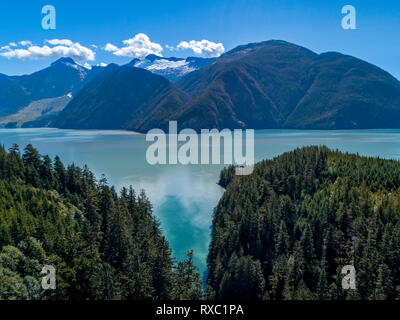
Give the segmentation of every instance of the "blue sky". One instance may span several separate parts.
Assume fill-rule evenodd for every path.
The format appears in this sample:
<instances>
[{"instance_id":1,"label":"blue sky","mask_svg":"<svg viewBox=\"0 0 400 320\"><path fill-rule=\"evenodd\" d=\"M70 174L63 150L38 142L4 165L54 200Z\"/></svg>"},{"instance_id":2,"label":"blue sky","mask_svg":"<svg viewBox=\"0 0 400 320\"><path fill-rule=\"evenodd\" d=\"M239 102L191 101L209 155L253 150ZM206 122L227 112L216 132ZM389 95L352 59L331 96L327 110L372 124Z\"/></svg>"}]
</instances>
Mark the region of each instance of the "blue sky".
<instances>
[{"instance_id":1,"label":"blue sky","mask_svg":"<svg viewBox=\"0 0 400 320\"><path fill-rule=\"evenodd\" d=\"M81 64L87 62L93 64L114 62L121 64L131 60L132 56L124 56L124 51L104 51L107 42L120 49L130 45L121 43L140 33L146 34L153 49L162 48L161 55L168 56L211 55L205 51L198 55L192 49L176 49L181 42L208 40L214 47L221 43L226 51L242 44L273 39L281 39L301 45L319 53L327 51L337 51L355 56L377 65L400 79L400 1L381 1L359 0L337 1L309 0L305 1L285 0L248 0L156 1L114 0L110 1L58 0L39 1L33 0L2 1L0 5L0 48L16 42L17 46L4 49L0 53L17 49L27 49L30 45L21 46L18 42L26 39L42 49L45 45L51 48L60 44L51 45L44 40L67 39L74 43L79 43L81 48L91 50L94 55L83 54ZM0 72L11 75L29 73L40 69L50 64L55 58L54 54L43 59L33 56L26 60L21 57L6 58L0 55ZM344 30L341 26L341 8L347 4L353 5L357 11L357 30ZM56 8L56 30L44 30L41 26L42 15L41 10L43 6L50 4ZM86 61L89 57L93 61Z\"/></svg>"}]
</instances>

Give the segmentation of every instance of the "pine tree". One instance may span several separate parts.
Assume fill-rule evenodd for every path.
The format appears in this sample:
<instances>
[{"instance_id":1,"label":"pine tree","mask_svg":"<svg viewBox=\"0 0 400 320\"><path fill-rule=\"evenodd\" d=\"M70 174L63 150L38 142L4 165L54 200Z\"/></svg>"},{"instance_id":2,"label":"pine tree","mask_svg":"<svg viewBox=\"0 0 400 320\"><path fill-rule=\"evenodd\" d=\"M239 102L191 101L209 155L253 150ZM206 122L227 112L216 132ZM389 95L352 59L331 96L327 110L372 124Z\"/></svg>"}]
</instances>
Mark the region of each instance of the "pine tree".
<instances>
[{"instance_id":1,"label":"pine tree","mask_svg":"<svg viewBox=\"0 0 400 320\"><path fill-rule=\"evenodd\" d=\"M187 259L178 263L176 269L175 274L174 287L172 293L172 299L181 300L201 300L203 295L202 290L202 282L200 276L198 272L198 268L194 266L193 259L193 250L186 253Z\"/></svg>"}]
</instances>

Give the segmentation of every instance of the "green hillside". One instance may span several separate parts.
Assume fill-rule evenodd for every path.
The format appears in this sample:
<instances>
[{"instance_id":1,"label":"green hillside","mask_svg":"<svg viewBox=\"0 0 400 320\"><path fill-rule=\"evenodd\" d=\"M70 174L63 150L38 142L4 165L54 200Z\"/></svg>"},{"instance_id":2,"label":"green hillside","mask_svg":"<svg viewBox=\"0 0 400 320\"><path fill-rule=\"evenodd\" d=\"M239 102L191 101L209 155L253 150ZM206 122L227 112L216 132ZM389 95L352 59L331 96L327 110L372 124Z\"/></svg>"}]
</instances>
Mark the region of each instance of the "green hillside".
<instances>
[{"instance_id":1,"label":"green hillside","mask_svg":"<svg viewBox=\"0 0 400 320\"><path fill-rule=\"evenodd\" d=\"M16 145L7 152L0 147L0 300L31 300L48 299L77 300L98 299L111 300L116 299L143 300L166 299L199 299L202 295L202 287L199 274L192 261L192 253L188 252L188 259L177 263L173 260L168 242L162 235L159 224L152 214L152 206L144 192L137 194L132 188L122 189L119 194L102 178L98 183L88 167L82 169L72 164L65 168L58 157L53 161L47 156L43 157L29 144L21 155ZM43 276L39 274L45 264L56 267L57 283L56 290L43 290L40 284Z\"/></svg>"},{"instance_id":2,"label":"green hillside","mask_svg":"<svg viewBox=\"0 0 400 320\"><path fill-rule=\"evenodd\" d=\"M306 147L257 164L251 176L234 176L233 168L226 169L221 174L220 184L227 188L214 213L212 238L208 259L209 272L208 285L209 298L223 299L400 299L400 162L363 157L329 150L325 147ZM341 269L346 265L353 265L356 270L356 290L343 290Z\"/></svg>"}]
</instances>

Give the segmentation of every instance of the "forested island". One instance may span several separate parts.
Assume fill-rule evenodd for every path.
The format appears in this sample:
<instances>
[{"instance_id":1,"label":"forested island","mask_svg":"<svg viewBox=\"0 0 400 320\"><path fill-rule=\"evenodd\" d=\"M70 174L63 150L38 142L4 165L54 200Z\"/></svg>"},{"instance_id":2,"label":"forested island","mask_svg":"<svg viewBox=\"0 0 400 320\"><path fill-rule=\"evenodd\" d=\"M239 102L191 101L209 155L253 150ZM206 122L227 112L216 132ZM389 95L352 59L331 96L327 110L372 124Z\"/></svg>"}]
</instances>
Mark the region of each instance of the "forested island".
<instances>
[{"instance_id":1,"label":"forested island","mask_svg":"<svg viewBox=\"0 0 400 320\"><path fill-rule=\"evenodd\" d=\"M186 260L177 262L173 259L168 242L162 234L158 222L152 214L152 205L143 191L136 195L132 187L122 189L119 194L104 178L97 182L93 173L86 167L80 168L72 164L66 168L57 156L53 161L47 156L41 156L36 149L29 145L24 149L22 156L18 146L15 145L8 151L0 147L0 300L89 300L102 299L109 300L200 299L203 294L202 282L192 259L193 253L189 251ZM43 290L41 283L41 271L44 265L52 265L56 270L56 290Z\"/></svg>"},{"instance_id":2,"label":"forested island","mask_svg":"<svg viewBox=\"0 0 400 320\"><path fill-rule=\"evenodd\" d=\"M221 172L220 184L227 189L214 212L212 237L208 259L209 272L207 294L210 299L294 299L298 300L309 299L400 299L400 162L366 157L329 150L325 147L306 147L282 155L272 160L266 160L257 164L251 176L235 176L233 166ZM356 272L356 289L344 290L341 285L344 275L340 272L345 265L354 265Z\"/></svg>"}]
</instances>

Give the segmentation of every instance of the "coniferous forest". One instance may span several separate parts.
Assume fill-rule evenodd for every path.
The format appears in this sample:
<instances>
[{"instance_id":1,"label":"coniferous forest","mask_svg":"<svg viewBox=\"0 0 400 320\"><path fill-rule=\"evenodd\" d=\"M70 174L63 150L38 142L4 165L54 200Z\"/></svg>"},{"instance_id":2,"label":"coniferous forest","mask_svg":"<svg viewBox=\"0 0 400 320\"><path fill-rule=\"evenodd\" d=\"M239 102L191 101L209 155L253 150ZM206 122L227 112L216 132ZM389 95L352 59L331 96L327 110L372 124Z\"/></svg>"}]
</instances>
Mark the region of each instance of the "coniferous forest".
<instances>
[{"instance_id":1,"label":"coniferous forest","mask_svg":"<svg viewBox=\"0 0 400 320\"><path fill-rule=\"evenodd\" d=\"M188 252L186 260L177 262L172 258L169 244L160 231L159 223L152 214L152 206L144 192L136 194L132 187L128 189L123 188L119 193L102 178L98 183L92 173L87 167L81 168L71 164L66 168L57 156L53 161L47 156L42 156L30 144L21 152L15 144L9 151L0 147L0 300L51 299L63 300L110 299L148 300L161 299L200 299L202 295L202 284L197 269L193 263L192 252ZM41 272L44 265L52 265L56 270L57 290L43 290L41 286Z\"/></svg>"},{"instance_id":2,"label":"coniferous forest","mask_svg":"<svg viewBox=\"0 0 400 320\"><path fill-rule=\"evenodd\" d=\"M329 150L325 147L306 147L257 164L251 176L235 176L233 166L221 172L220 185L227 188L214 213L212 239L208 256L209 276L207 286L208 297L212 299L269 299L273 300L288 299L400 299L400 162L363 157ZM341 269L347 265L354 266L356 273L356 290L343 290Z\"/></svg>"},{"instance_id":3,"label":"coniferous forest","mask_svg":"<svg viewBox=\"0 0 400 320\"><path fill-rule=\"evenodd\" d=\"M209 272L205 297L209 299L297 299L400 299L400 162L365 157L333 151L325 147L306 147L257 164L251 176L235 176L234 166L221 171L219 184L227 189L214 211L212 235L208 259ZM16 144L9 150L0 147L0 299L65 300L124 299L135 300L199 300L204 296L201 278L193 262L193 252L188 252L186 261L174 261L169 245L152 213L152 205L143 191L137 194L132 187L117 192L103 177L98 182L88 167L80 168L72 164L66 167L57 156L54 160L40 154L29 144L23 151ZM40 282L43 265L53 265L57 271L57 290L43 290ZM343 290L341 269L346 265L353 265L356 271L356 290Z\"/></svg>"}]
</instances>

